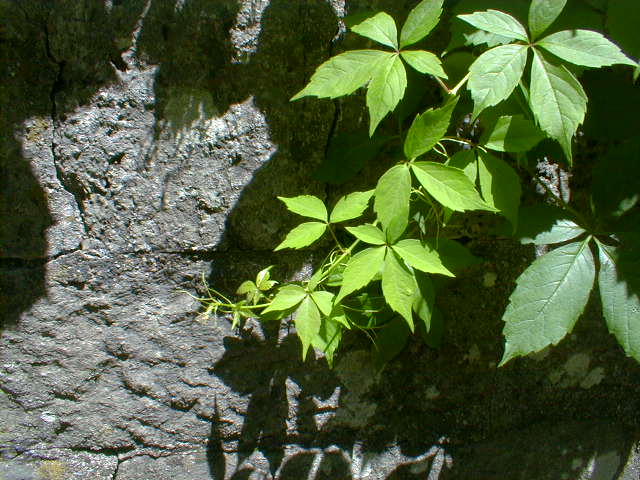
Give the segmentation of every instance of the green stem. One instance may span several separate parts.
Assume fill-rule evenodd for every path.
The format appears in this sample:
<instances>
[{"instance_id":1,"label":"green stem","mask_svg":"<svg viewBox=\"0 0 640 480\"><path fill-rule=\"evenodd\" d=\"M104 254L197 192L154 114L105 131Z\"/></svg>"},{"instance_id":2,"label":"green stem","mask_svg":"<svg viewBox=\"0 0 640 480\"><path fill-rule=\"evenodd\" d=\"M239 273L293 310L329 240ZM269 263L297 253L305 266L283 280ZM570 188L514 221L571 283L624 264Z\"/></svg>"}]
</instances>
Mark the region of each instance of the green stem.
<instances>
[{"instance_id":1,"label":"green stem","mask_svg":"<svg viewBox=\"0 0 640 480\"><path fill-rule=\"evenodd\" d=\"M341 251L344 251L344 248L339 241L336 236L335 233L331 227L331 225L327 225L329 231L336 244Z\"/></svg>"},{"instance_id":2,"label":"green stem","mask_svg":"<svg viewBox=\"0 0 640 480\"><path fill-rule=\"evenodd\" d=\"M451 95L457 95L458 92L467 81L469 79L470 73L467 73L463 78L453 89L448 92Z\"/></svg>"}]
</instances>

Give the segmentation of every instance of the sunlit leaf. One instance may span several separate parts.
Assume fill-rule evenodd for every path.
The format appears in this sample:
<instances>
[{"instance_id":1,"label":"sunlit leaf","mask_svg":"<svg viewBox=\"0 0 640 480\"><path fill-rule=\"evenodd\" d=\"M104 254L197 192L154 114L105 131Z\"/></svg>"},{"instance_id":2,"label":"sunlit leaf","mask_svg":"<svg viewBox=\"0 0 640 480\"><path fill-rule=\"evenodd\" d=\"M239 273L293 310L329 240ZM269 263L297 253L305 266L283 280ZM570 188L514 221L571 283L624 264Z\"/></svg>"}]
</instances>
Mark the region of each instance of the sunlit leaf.
<instances>
[{"instance_id":1,"label":"sunlit leaf","mask_svg":"<svg viewBox=\"0 0 640 480\"><path fill-rule=\"evenodd\" d=\"M453 277L455 275L444 266L437 251L428 246L423 244L419 239L404 239L392 245L392 249L404 260L415 269L419 270L426 273L431 273L440 274Z\"/></svg>"},{"instance_id":2,"label":"sunlit leaf","mask_svg":"<svg viewBox=\"0 0 640 480\"><path fill-rule=\"evenodd\" d=\"M314 222L308 222L299 225L290 231L287 235L284 241L277 246L273 251L278 251L287 248L299 249L310 245L322 237L327 227L326 223Z\"/></svg>"},{"instance_id":3,"label":"sunlit leaf","mask_svg":"<svg viewBox=\"0 0 640 480\"><path fill-rule=\"evenodd\" d=\"M447 76L442 67L442 64L439 58L435 55L433 53L421 50L407 50L400 53L401 57L412 67L420 73L433 75L442 78L446 79Z\"/></svg>"},{"instance_id":4,"label":"sunlit leaf","mask_svg":"<svg viewBox=\"0 0 640 480\"><path fill-rule=\"evenodd\" d=\"M564 60L578 65L597 68L617 64L624 64L637 67L638 64L623 54L619 47L597 32L586 30L568 30L552 34L538 41L537 45Z\"/></svg>"},{"instance_id":5,"label":"sunlit leaf","mask_svg":"<svg viewBox=\"0 0 640 480\"><path fill-rule=\"evenodd\" d=\"M454 167L463 170L465 174L474 185L477 178L478 170L476 154L476 149L470 149L468 150L462 150L454 154L447 163L448 166Z\"/></svg>"},{"instance_id":6,"label":"sunlit leaf","mask_svg":"<svg viewBox=\"0 0 640 480\"><path fill-rule=\"evenodd\" d=\"M483 12L475 12L471 14L458 15L459 18L479 29L483 30L512 39L522 40L528 42L527 32L520 22L510 15L501 11L489 9Z\"/></svg>"},{"instance_id":7,"label":"sunlit leaf","mask_svg":"<svg viewBox=\"0 0 640 480\"><path fill-rule=\"evenodd\" d=\"M514 229L518 226L518 210L522 192L519 176L511 166L503 160L489 153L478 150L478 171L481 193L485 200L489 205L498 209L502 215L510 221Z\"/></svg>"},{"instance_id":8,"label":"sunlit leaf","mask_svg":"<svg viewBox=\"0 0 640 480\"><path fill-rule=\"evenodd\" d=\"M384 262L386 247L382 247L368 248L357 253L350 258L344 271L342 285L339 293L335 300L336 304L347 295L367 285L378 273Z\"/></svg>"},{"instance_id":9,"label":"sunlit leaf","mask_svg":"<svg viewBox=\"0 0 640 480\"><path fill-rule=\"evenodd\" d=\"M396 165L387 171L379 180L376 187L375 192L374 210L378 217L389 240L393 241L399 237L404 231L408 223L410 194L411 192L411 175L407 165Z\"/></svg>"},{"instance_id":10,"label":"sunlit leaf","mask_svg":"<svg viewBox=\"0 0 640 480\"><path fill-rule=\"evenodd\" d=\"M331 212L330 221L332 223L337 223L356 218L362 215L368 206L370 200L374 192L373 190L362 192L353 192L340 198Z\"/></svg>"},{"instance_id":11,"label":"sunlit leaf","mask_svg":"<svg viewBox=\"0 0 640 480\"><path fill-rule=\"evenodd\" d=\"M404 318L412 332L414 329L412 306L416 289L416 284L412 274L401 259L393 252L388 252L385 258L382 279L382 289L384 297L390 307Z\"/></svg>"},{"instance_id":12,"label":"sunlit leaf","mask_svg":"<svg viewBox=\"0 0 640 480\"><path fill-rule=\"evenodd\" d=\"M350 227L346 227L346 230L360 240L366 243L376 245L384 245L386 241L385 233L373 225L369 224L365 224L360 226Z\"/></svg>"},{"instance_id":13,"label":"sunlit leaf","mask_svg":"<svg viewBox=\"0 0 640 480\"><path fill-rule=\"evenodd\" d=\"M525 152L531 149L545 137L544 133L532 122L521 115L500 116L496 122L488 127L483 134L479 142L486 148L504 152Z\"/></svg>"},{"instance_id":14,"label":"sunlit leaf","mask_svg":"<svg viewBox=\"0 0 640 480\"><path fill-rule=\"evenodd\" d=\"M351 27L352 32L371 39L377 42L395 49L398 49L397 36L397 31L395 22L391 16L384 12L380 12L358 24Z\"/></svg>"},{"instance_id":15,"label":"sunlit leaf","mask_svg":"<svg viewBox=\"0 0 640 480\"><path fill-rule=\"evenodd\" d=\"M309 347L317 336L320 330L321 324L321 316L317 306L309 296L306 296L302 301L296 311L294 321L297 333L302 343L302 359L306 359L306 354Z\"/></svg>"},{"instance_id":16,"label":"sunlit leaf","mask_svg":"<svg viewBox=\"0 0 640 480\"><path fill-rule=\"evenodd\" d=\"M520 209L518 217L518 225L516 233L513 235L523 244L531 244L540 245L560 243L574 239L585 233L585 230L577 224L568 216L566 211L550 205L541 204L537 205L524 207Z\"/></svg>"},{"instance_id":17,"label":"sunlit leaf","mask_svg":"<svg viewBox=\"0 0 640 480\"><path fill-rule=\"evenodd\" d=\"M400 48L404 48L417 42L429 34L432 29L436 26L442 13L443 0L424 0L411 10L401 30L400 39Z\"/></svg>"},{"instance_id":18,"label":"sunlit leaf","mask_svg":"<svg viewBox=\"0 0 640 480\"><path fill-rule=\"evenodd\" d=\"M390 54L375 72L367 89L366 102L370 116L370 122L369 135L372 135L380 122L389 112L393 111L403 97L407 84L406 72L402 62L397 54Z\"/></svg>"},{"instance_id":19,"label":"sunlit leaf","mask_svg":"<svg viewBox=\"0 0 640 480\"><path fill-rule=\"evenodd\" d=\"M323 352L330 367L333 367L333 360L335 352L339 346L342 338L342 331L343 325L333 316L322 318L320 328L318 333L312 342L312 346Z\"/></svg>"},{"instance_id":20,"label":"sunlit leaf","mask_svg":"<svg viewBox=\"0 0 640 480\"><path fill-rule=\"evenodd\" d=\"M565 7L567 0L532 0L528 17L528 25L531 32L532 39L534 40L542 34L557 18Z\"/></svg>"},{"instance_id":21,"label":"sunlit leaf","mask_svg":"<svg viewBox=\"0 0 640 480\"><path fill-rule=\"evenodd\" d=\"M323 201L314 196L306 195L302 195L300 196L288 198L284 197L279 197L277 198L286 204L288 210L299 215L317 219L326 222L327 220L327 211Z\"/></svg>"},{"instance_id":22,"label":"sunlit leaf","mask_svg":"<svg viewBox=\"0 0 640 480\"><path fill-rule=\"evenodd\" d=\"M431 150L445 135L450 123L452 113L458 101L457 97L440 108L434 109L429 109L422 114L416 116L407 134L404 144L404 152L407 159L413 159Z\"/></svg>"},{"instance_id":23,"label":"sunlit leaf","mask_svg":"<svg viewBox=\"0 0 640 480\"><path fill-rule=\"evenodd\" d=\"M283 285L278 291L276 295L271 302L271 304L262 311L262 314L274 311L283 311L291 309L301 302L307 295L306 291L301 287L297 285Z\"/></svg>"}]
</instances>

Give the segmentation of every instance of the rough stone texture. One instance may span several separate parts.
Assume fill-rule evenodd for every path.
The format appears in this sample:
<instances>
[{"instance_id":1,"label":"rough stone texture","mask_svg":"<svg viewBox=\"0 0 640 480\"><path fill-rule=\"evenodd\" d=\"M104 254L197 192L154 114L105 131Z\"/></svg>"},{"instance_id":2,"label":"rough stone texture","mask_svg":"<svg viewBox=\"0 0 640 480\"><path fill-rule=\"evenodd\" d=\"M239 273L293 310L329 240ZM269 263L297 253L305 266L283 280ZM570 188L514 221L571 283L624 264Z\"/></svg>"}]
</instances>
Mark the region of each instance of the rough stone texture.
<instances>
[{"instance_id":1,"label":"rough stone texture","mask_svg":"<svg viewBox=\"0 0 640 480\"><path fill-rule=\"evenodd\" d=\"M353 341L330 371L321 358L299 361L299 346L286 325L261 327L251 322L241 331L231 331L227 321L198 323L198 302L186 294L201 291L201 277L228 291L265 265L280 264L280 278L304 274L314 260L306 255L269 253L293 223L274 195L334 195L308 173L322 157L334 125L350 127L359 120L346 101L339 112L331 101L287 102L317 66L342 44L340 16L354 8L384 8L399 14L414 2L290 0L114 0L0 1L4 25L1 32L0 113L0 312L3 322L0 356L0 479L22 479L326 479L637 479L640 397L639 366L624 357L603 326L595 303L569 340L549 352L496 369L501 350L500 317L515 279L534 253L503 240L473 239L468 246L487 261L444 286L439 302L448 319L443 348L435 352L415 342L381 374L373 371L365 342Z\"/></svg>"}]
</instances>

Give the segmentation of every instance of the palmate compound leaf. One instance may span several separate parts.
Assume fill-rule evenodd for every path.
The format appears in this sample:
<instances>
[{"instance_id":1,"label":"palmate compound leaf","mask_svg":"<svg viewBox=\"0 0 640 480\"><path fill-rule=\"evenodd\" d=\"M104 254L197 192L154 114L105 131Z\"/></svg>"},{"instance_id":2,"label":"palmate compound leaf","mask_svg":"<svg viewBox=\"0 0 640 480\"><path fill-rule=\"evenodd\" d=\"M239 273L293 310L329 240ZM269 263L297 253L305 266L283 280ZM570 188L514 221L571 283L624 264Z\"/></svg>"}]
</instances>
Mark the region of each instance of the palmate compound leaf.
<instances>
[{"instance_id":1,"label":"palmate compound leaf","mask_svg":"<svg viewBox=\"0 0 640 480\"><path fill-rule=\"evenodd\" d=\"M351 30L355 33L373 40L386 46L396 49L398 48L397 37L397 31L395 22L391 16L384 12L380 12L373 16L368 18L360 23L351 27Z\"/></svg>"},{"instance_id":2,"label":"palmate compound leaf","mask_svg":"<svg viewBox=\"0 0 640 480\"><path fill-rule=\"evenodd\" d=\"M316 304L310 296L305 296L296 311L294 321L297 333L302 343L302 359L304 360L309 347L320 331L321 325L321 314Z\"/></svg>"},{"instance_id":3,"label":"palmate compound leaf","mask_svg":"<svg viewBox=\"0 0 640 480\"><path fill-rule=\"evenodd\" d=\"M287 235L284 241L277 246L273 251L278 251L287 248L299 249L311 245L320 238L325 233L327 226L325 223L315 222L306 222L292 229Z\"/></svg>"},{"instance_id":4,"label":"palmate compound leaf","mask_svg":"<svg viewBox=\"0 0 640 480\"><path fill-rule=\"evenodd\" d=\"M330 223L337 223L356 218L362 215L368 206L370 200L374 192L373 190L362 192L353 192L340 198L333 209L330 216Z\"/></svg>"},{"instance_id":5,"label":"palmate compound leaf","mask_svg":"<svg viewBox=\"0 0 640 480\"><path fill-rule=\"evenodd\" d=\"M579 29L562 31L550 35L538 41L537 45L564 60L577 65L596 68L618 64L624 64L638 67L637 63L626 56L619 47L610 41L600 33L593 31Z\"/></svg>"},{"instance_id":6,"label":"palmate compound leaf","mask_svg":"<svg viewBox=\"0 0 640 480\"><path fill-rule=\"evenodd\" d=\"M565 7L567 0L532 0L529 11L528 18L528 25L533 40L540 36L557 18Z\"/></svg>"},{"instance_id":7,"label":"palmate compound leaf","mask_svg":"<svg viewBox=\"0 0 640 480\"><path fill-rule=\"evenodd\" d=\"M468 84L474 103L473 117L477 117L484 108L496 105L509 97L521 79L526 64L528 47L524 45L511 44L496 47L487 51L477 58L470 68L470 74Z\"/></svg>"},{"instance_id":8,"label":"palmate compound leaf","mask_svg":"<svg viewBox=\"0 0 640 480\"><path fill-rule=\"evenodd\" d=\"M522 40L528 42L527 32L520 22L510 15L501 11L489 9L483 12L475 12L471 14L458 15L459 18L477 28L486 31L512 39Z\"/></svg>"},{"instance_id":9,"label":"palmate compound leaf","mask_svg":"<svg viewBox=\"0 0 640 480\"><path fill-rule=\"evenodd\" d=\"M640 256L636 250L632 258L621 258L618 248L604 245L598 242L600 266L598 281L604 316L610 332L615 336L627 355L640 362Z\"/></svg>"},{"instance_id":10,"label":"palmate compound leaf","mask_svg":"<svg viewBox=\"0 0 640 480\"><path fill-rule=\"evenodd\" d=\"M370 116L370 120L369 135L372 136L379 123L389 112L393 111L403 97L407 84L407 80L405 68L398 54L387 53L387 57L373 74L367 90L366 101Z\"/></svg>"},{"instance_id":11,"label":"palmate compound leaf","mask_svg":"<svg viewBox=\"0 0 640 480\"><path fill-rule=\"evenodd\" d=\"M425 74L429 74L438 77L446 79L448 78L442 67L442 63L439 58L435 55L433 53L421 50L407 50L400 52L401 57L413 68L419 72Z\"/></svg>"},{"instance_id":12,"label":"palmate compound leaf","mask_svg":"<svg viewBox=\"0 0 640 480\"><path fill-rule=\"evenodd\" d=\"M391 309L398 313L404 318L413 333L414 329L412 307L417 286L412 272L408 269L403 260L398 257L396 253L388 251L384 261L384 269L382 275L382 289L384 297Z\"/></svg>"},{"instance_id":13,"label":"palmate compound leaf","mask_svg":"<svg viewBox=\"0 0 640 480\"><path fill-rule=\"evenodd\" d=\"M406 159L413 159L431 150L445 135L449 126L452 114L458 102L458 97L455 98L442 107L435 109L429 109L422 114L416 116L407 134L404 144L404 151Z\"/></svg>"},{"instance_id":14,"label":"palmate compound leaf","mask_svg":"<svg viewBox=\"0 0 640 480\"><path fill-rule=\"evenodd\" d=\"M400 48L404 48L419 41L431 32L438 22L442 13L443 0L424 0L411 10L401 30L400 39Z\"/></svg>"},{"instance_id":15,"label":"palmate compound leaf","mask_svg":"<svg viewBox=\"0 0 640 480\"><path fill-rule=\"evenodd\" d=\"M488 149L504 152L525 152L531 149L545 137L544 133L532 122L521 115L508 115L499 117L495 122L487 128L481 137L479 143Z\"/></svg>"},{"instance_id":16,"label":"palmate compound leaf","mask_svg":"<svg viewBox=\"0 0 640 480\"><path fill-rule=\"evenodd\" d=\"M303 195L289 198L283 197L278 197L287 207L288 210L299 215L316 219L326 222L327 220L327 211L323 202L317 197L309 195Z\"/></svg>"},{"instance_id":17,"label":"palmate compound leaf","mask_svg":"<svg viewBox=\"0 0 640 480\"><path fill-rule=\"evenodd\" d=\"M343 273L343 278L341 288L336 298L334 303L338 303L346 296L367 285L375 276L383 266L386 250L385 245L380 247L368 248L357 253L350 258Z\"/></svg>"},{"instance_id":18,"label":"palmate compound leaf","mask_svg":"<svg viewBox=\"0 0 640 480\"><path fill-rule=\"evenodd\" d=\"M478 150L478 173L481 192L487 204L498 209L503 216L512 224L514 231L518 223L518 210L522 192L519 176L511 166L503 160L489 153Z\"/></svg>"},{"instance_id":19,"label":"palmate compound leaf","mask_svg":"<svg viewBox=\"0 0 640 480\"><path fill-rule=\"evenodd\" d=\"M411 175L409 169L406 165L396 165L383 174L377 184L375 191L374 211L380 221L388 239L393 242L403 233L408 223L409 209L411 189Z\"/></svg>"},{"instance_id":20,"label":"palmate compound leaf","mask_svg":"<svg viewBox=\"0 0 640 480\"><path fill-rule=\"evenodd\" d=\"M307 96L315 96L319 98L335 98L350 94L367 83L372 77L379 67L379 63L387 59L390 53L377 50L353 50L333 57L319 66L307 86L293 97L291 101Z\"/></svg>"},{"instance_id":21,"label":"palmate compound leaf","mask_svg":"<svg viewBox=\"0 0 640 480\"><path fill-rule=\"evenodd\" d=\"M592 288L595 274L594 260L588 245L590 237L583 241L568 244L551 251L534 261L518 278L516 288L510 297L508 306L503 317L505 324L503 332L506 340L505 349L500 365L503 365L513 358L539 351L548 346L557 344L572 330L575 323L584 310Z\"/></svg>"},{"instance_id":22,"label":"palmate compound leaf","mask_svg":"<svg viewBox=\"0 0 640 480\"><path fill-rule=\"evenodd\" d=\"M496 211L498 210L484 202L476 190L473 184L462 170L452 167L433 162L414 162L411 167L414 174L420 183L431 196L445 207L455 211L480 210Z\"/></svg>"},{"instance_id":23,"label":"palmate compound leaf","mask_svg":"<svg viewBox=\"0 0 640 480\"><path fill-rule=\"evenodd\" d=\"M587 105L587 97L582 87L573 74L562 65L557 66L547 61L540 52L534 49L529 102L532 111L540 127L552 138L559 142L570 164L572 160L571 140L579 125L583 122Z\"/></svg>"},{"instance_id":24,"label":"palmate compound leaf","mask_svg":"<svg viewBox=\"0 0 640 480\"><path fill-rule=\"evenodd\" d=\"M452 277L456 276L451 271L444 266L437 251L432 249L429 245L425 245L419 239L406 239L398 242L391 247L401 258L415 269L428 273L440 274Z\"/></svg>"}]
</instances>

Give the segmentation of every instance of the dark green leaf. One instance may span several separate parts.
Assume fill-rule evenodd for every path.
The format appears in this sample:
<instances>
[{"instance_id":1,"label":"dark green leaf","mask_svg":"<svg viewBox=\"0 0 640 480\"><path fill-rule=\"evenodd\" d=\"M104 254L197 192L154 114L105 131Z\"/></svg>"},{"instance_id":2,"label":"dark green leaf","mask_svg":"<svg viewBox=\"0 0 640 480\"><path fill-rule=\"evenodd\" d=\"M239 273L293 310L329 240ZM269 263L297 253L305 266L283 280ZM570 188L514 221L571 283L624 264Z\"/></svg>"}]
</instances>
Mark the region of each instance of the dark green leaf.
<instances>
[{"instance_id":1,"label":"dark green leaf","mask_svg":"<svg viewBox=\"0 0 640 480\"><path fill-rule=\"evenodd\" d=\"M486 202L490 205L498 209L503 216L511 223L514 229L518 226L518 211L522 190L520 184L520 179L518 175L512 167L504 161L490 154L479 150L478 153L478 169L481 192Z\"/></svg>"},{"instance_id":2,"label":"dark green leaf","mask_svg":"<svg viewBox=\"0 0 640 480\"><path fill-rule=\"evenodd\" d=\"M444 320L442 314L438 308L434 307L431 317L429 332L424 328L420 328L420 333L426 345L432 348L436 349L440 348L444 331Z\"/></svg>"},{"instance_id":3,"label":"dark green leaf","mask_svg":"<svg viewBox=\"0 0 640 480\"><path fill-rule=\"evenodd\" d=\"M308 348L319 334L321 325L321 317L318 308L314 302L310 297L306 296L302 301L296 312L294 320L296 331L302 343L302 359L305 359Z\"/></svg>"},{"instance_id":4,"label":"dark green leaf","mask_svg":"<svg viewBox=\"0 0 640 480\"><path fill-rule=\"evenodd\" d=\"M475 256L465 247L458 242L447 238L434 238L426 240L426 243L433 249L438 251L441 260L447 269L453 272L475 265L481 262L479 258Z\"/></svg>"},{"instance_id":5,"label":"dark green leaf","mask_svg":"<svg viewBox=\"0 0 640 480\"><path fill-rule=\"evenodd\" d=\"M476 155L476 149L470 149L468 150L462 150L454 154L447 163L447 165L453 167L461 169L473 184L475 184L477 178L478 170Z\"/></svg>"},{"instance_id":6,"label":"dark green leaf","mask_svg":"<svg viewBox=\"0 0 640 480\"><path fill-rule=\"evenodd\" d=\"M411 176L407 165L396 165L387 171L379 180L375 190L374 210L378 217L389 240L393 241L399 237L404 231L408 223L410 195L411 191Z\"/></svg>"},{"instance_id":7,"label":"dark green leaf","mask_svg":"<svg viewBox=\"0 0 640 480\"><path fill-rule=\"evenodd\" d=\"M409 337L410 332L406 324L401 317L396 316L383 327L376 330L375 333L374 345L372 347L372 352L377 370L382 370L386 364L390 361L403 350Z\"/></svg>"},{"instance_id":8,"label":"dark green leaf","mask_svg":"<svg viewBox=\"0 0 640 480\"><path fill-rule=\"evenodd\" d=\"M394 110L403 96L407 83L406 73L402 62L397 54L387 54L389 55L376 71L373 76L367 90L366 102L370 115L370 122L369 135L372 136L380 121L390 112Z\"/></svg>"},{"instance_id":9,"label":"dark green leaf","mask_svg":"<svg viewBox=\"0 0 640 480\"><path fill-rule=\"evenodd\" d=\"M373 225L369 224L362 225L353 227L346 227L346 230L360 240L366 243L376 245L384 245L386 242L386 238L384 233L379 229Z\"/></svg>"},{"instance_id":10,"label":"dark green leaf","mask_svg":"<svg viewBox=\"0 0 640 480\"><path fill-rule=\"evenodd\" d=\"M486 129L481 138L479 143L490 149L505 152L525 152L532 148L546 136L534 123L520 115L499 117L495 123Z\"/></svg>"},{"instance_id":11,"label":"dark green leaf","mask_svg":"<svg viewBox=\"0 0 640 480\"><path fill-rule=\"evenodd\" d=\"M522 40L528 42L527 32L520 22L510 15L500 11L490 9L484 12L475 12L471 14L458 15L459 18L479 29L483 30L512 39Z\"/></svg>"},{"instance_id":12,"label":"dark green leaf","mask_svg":"<svg viewBox=\"0 0 640 480\"><path fill-rule=\"evenodd\" d=\"M317 219L326 222L327 220L327 211L323 201L314 196L305 195L290 198L280 197L277 198L286 204L288 210L299 215Z\"/></svg>"},{"instance_id":13,"label":"dark green leaf","mask_svg":"<svg viewBox=\"0 0 640 480\"><path fill-rule=\"evenodd\" d=\"M574 239L585 233L585 230L575 223L564 210L550 205L539 204L533 206L523 207L520 209L518 217L518 227L514 236L523 244L529 244L542 245L560 243Z\"/></svg>"},{"instance_id":14,"label":"dark green leaf","mask_svg":"<svg viewBox=\"0 0 640 480\"><path fill-rule=\"evenodd\" d=\"M410 265L415 269L428 273L442 274L442 275L454 277L455 275L448 270L441 262L438 252L427 245L422 244L420 240L416 239L406 239L392 245L392 249Z\"/></svg>"},{"instance_id":15,"label":"dark green leaf","mask_svg":"<svg viewBox=\"0 0 640 480\"><path fill-rule=\"evenodd\" d=\"M634 66L634 67L639 65L622 53L618 46L609 41L601 34L597 32L585 30L569 30L551 34L536 43L541 47L562 59L578 65L598 68L604 66L609 66L615 64L624 64Z\"/></svg>"},{"instance_id":16,"label":"dark green leaf","mask_svg":"<svg viewBox=\"0 0 640 480\"><path fill-rule=\"evenodd\" d=\"M384 12L381 12L368 18L362 22L350 27L353 32L395 49L398 49L397 36L397 31L395 22L391 16Z\"/></svg>"},{"instance_id":17,"label":"dark green leaf","mask_svg":"<svg viewBox=\"0 0 640 480\"><path fill-rule=\"evenodd\" d=\"M419 41L427 35L437 24L440 18L442 11L443 0L424 0L411 10L402 28L400 36L400 48L404 48Z\"/></svg>"},{"instance_id":18,"label":"dark green leaf","mask_svg":"<svg viewBox=\"0 0 640 480\"><path fill-rule=\"evenodd\" d=\"M505 324L503 333L506 339L505 351L501 363L501 366L513 358L539 351L548 346L558 344L571 330L584 309L594 282L595 270L593 258L587 240L564 245L540 257L530 265L518 279L516 288L510 297L510 302L503 317Z\"/></svg>"},{"instance_id":19,"label":"dark green leaf","mask_svg":"<svg viewBox=\"0 0 640 480\"><path fill-rule=\"evenodd\" d=\"M404 318L412 332L414 329L412 310L412 306L416 289L416 284L412 273L406 266L402 260L393 252L388 252L385 258L383 274L382 275L382 289L384 297L390 307Z\"/></svg>"},{"instance_id":20,"label":"dark green leaf","mask_svg":"<svg viewBox=\"0 0 640 480\"><path fill-rule=\"evenodd\" d=\"M413 159L429 151L444 137L449 126L452 114L458 101L457 97L440 108L434 109L429 109L421 115L416 116L407 134L404 144L404 152L407 159Z\"/></svg>"},{"instance_id":21,"label":"dark green leaf","mask_svg":"<svg viewBox=\"0 0 640 480\"><path fill-rule=\"evenodd\" d=\"M412 67L419 72L432 75L446 79L447 76L442 67L442 64L439 58L435 55L433 53L421 50L410 50L400 52L402 58Z\"/></svg>"},{"instance_id":22,"label":"dark green leaf","mask_svg":"<svg viewBox=\"0 0 640 480\"><path fill-rule=\"evenodd\" d=\"M614 0L608 2L607 17L607 28L612 39L621 46L626 53L637 59L640 55L640 36L637 32L637 28L640 23L640 10L638 6L637 0Z\"/></svg>"},{"instance_id":23,"label":"dark green leaf","mask_svg":"<svg viewBox=\"0 0 640 480\"><path fill-rule=\"evenodd\" d=\"M542 34L556 19L560 14L564 8L567 0L532 0L528 17L528 23L532 38L534 40Z\"/></svg>"},{"instance_id":24,"label":"dark green leaf","mask_svg":"<svg viewBox=\"0 0 640 480\"><path fill-rule=\"evenodd\" d=\"M319 350L323 352L330 367L333 367L333 360L335 352L339 346L342 338L342 324L333 316L322 318L319 332L313 340L312 345Z\"/></svg>"},{"instance_id":25,"label":"dark green leaf","mask_svg":"<svg viewBox=\"0 0 640 480\"><path fill-rule=\"evenodd\" d=\"M417 271L414 274L417 286L418 287L415 293L412 308L422 323L419 330L425 329L428 333L431 328L431 320L435 306L435 291L431 279L427 274Z\"/></svg>"},{"instance_id":26,"label":"dark green leaf","mask_svg":"<svg viewBox=\"0 0 640 480\"><path fill-rule=\"evenodd\" d=\"M338 201L331 213L330 220L331 223L337 223L356 218L361 216L368 206L370 200L374 192L373 190L362 192L353 192L342 197Z\"/></svg>"},{"instance_id":27,"label":"dark green leaf","mask_svg":"<svg viewBox=\"0 0 640 480\"><path fill-rule=\"evenodd\" d=\"M315 222L308 222L299 225L290 231L287 235L284 241L277 246L273 251L278 251L287 248L299 249L311 245L320 238L321 238L325 231L327 226L325 223Z\"/></svg>"},{"instance_id":28,"label":"dark green leaf","mask_svg":"<svg viewBox=\"0 0 640 480\"><path fill-rule=\"evenodd\" d=\"M373 248L368 248L357 253L351 257L343 273L343 279L341 289L334 303L338 303L347 295L365 286L374 278L381 268L384 262L386 247L377 247Z\"/></svg>"}]
</instances>

